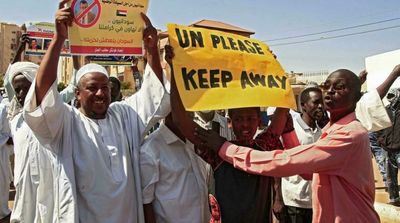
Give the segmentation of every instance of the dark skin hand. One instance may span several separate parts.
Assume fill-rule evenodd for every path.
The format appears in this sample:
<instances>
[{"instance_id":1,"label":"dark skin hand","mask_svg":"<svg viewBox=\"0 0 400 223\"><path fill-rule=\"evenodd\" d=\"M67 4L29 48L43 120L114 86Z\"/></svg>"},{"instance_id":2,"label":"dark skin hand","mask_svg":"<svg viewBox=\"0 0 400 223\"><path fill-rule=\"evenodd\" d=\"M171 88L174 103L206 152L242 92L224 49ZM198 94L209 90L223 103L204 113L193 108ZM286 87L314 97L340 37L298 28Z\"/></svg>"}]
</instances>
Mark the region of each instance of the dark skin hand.
<instances>
[{"instance_id":1,"label":"dark skin hand","mask_svg":"<svg viewBox=\"0 0 400 223\"><path fill-rule=\"evenodd\" d=\"M61 50L63 46L64 42L68 36L68 26L72 25L73 17L73 13L71 7L64 7L68 0L63 0L59 2L59 6L55 16L55 29L56 31L45 55L43 58L36 77L36 86L35 91L37 104L39 105L47 92L57 77L57 66L59 59Z\"/></svg>"},{"instance_id":2,"label":"dark skin hand","mask_svg":"<svg viewBox=\"0 0 400 223\"><path fill-rule=\"evenodd\" d=\"M388 93L388 91L392 85L400 75L400 64L396 66L395 67L389 75L382 84L377 87L377 90L379 95L381 99Z\"/></svg>"},{"instance_id":3,"label":"dark skin hand","mask_svg":"<svg viewBox=\"0 0 400 223\"><path fill-rule=\"evenodd\" d=\"M364 84L367 78L368 72L365 70L364 70L360 72L359 76L360 82L361 80L361 85Z\"/></svg>"},{"instance_id":4,"label":"dark skin hand","mask_svg":"<svg viewBox=\"0 0 400 223\"><path fill-rule=\"evenodd\" d=\"M274 186L273 194L273 198L274 200L272 209L275 216L279 221L283 221L285 212L284 209L285 208L282 196L281 183L281 178L277 177L274 177L274 181L273 188Z\"/></svg>"},{"instance_id":5,"label":"dark skin hand","mask_svg":"<svg viewBox=\"0 0 400 223\"><path fill-rule=\"evenodd\" d=\"M271 130L275 135L279 135L289 132L293 130L293 121L287 117L291 114L288 114L288 108L277 108L273 116L270 126ZM202 146L207 147L213 150L218 153L218 152L221 147L226 141L226 139L222 137L217 133L213 131L204 129L200 127L195 127L195 135L201 143Z\"/></svg>"},{"instance_id":6,"label":"dark skin hand","mask_svg":"<svg viewBox=\"0 0 400 223\"><path fill-rule=\"evenodd\" d=\"M15 56L12 61L12 64L17 62L21 61L21 56L22 54L25 50L26 44L30 41L29 36L29 35L25 33L23 34L22 35L20 39L20 43Z\"/></svg>"},{"instance_id":7,"label":"dark skin hand","mask_svg":"<svg viewBox=\"0 0 400 223\"><path fill-rule=\"evenodd\" d=\"M201 145L209 148L213 150L217 153L222 146L227 140L214 131L210 130L206 130L200 127L197 127L196 126L194 135L198 137L201 142Z\"/></svg>"},{"instance_id":8,"label":"dark skin hand","mask_svg":"<svg viewBox=\"0 0 400 223\"><path fill-rule=\"evenodd\" d=\"M147 62L153 70L157 76L159 80L163 83L163 73L159 54L158 45L159 40L158 35L157 29L153 27L153 26L149 18L143 13L141 13L142 18L145 24L145 28L143 32L143 40Z\"/></svg>"}]
</instances>

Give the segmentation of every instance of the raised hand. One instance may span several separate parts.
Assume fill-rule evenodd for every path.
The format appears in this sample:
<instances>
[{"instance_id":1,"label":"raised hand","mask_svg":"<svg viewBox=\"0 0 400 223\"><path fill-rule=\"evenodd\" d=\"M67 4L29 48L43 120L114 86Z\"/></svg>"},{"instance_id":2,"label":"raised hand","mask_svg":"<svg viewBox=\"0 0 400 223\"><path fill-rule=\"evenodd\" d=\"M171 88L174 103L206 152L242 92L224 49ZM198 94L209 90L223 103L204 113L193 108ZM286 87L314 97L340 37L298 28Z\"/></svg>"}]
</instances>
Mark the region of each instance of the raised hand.
<instances>
[{"instance_id":1,"label":"raised hand","mask_svg":"<svg viewBox=\"0 0 400 223\"><path fill-rule=\"evenodd\" d=\"M20 42L16 53L11 63L13 64L14 63L21 61L21 56L22 54L25 50L26 44L30 42L29 34L25 33L23 33L20 38Z\"/></svg>"},{"instance_id":2,"label":"raised hand","mask_svg":"<svg viewBox=\"0 0 400 223\"><path fill-rule=\"evenodd\" d=\"M360 72L359 76L358 76L361 82L362 85L365 81L366 81L368 73L366 70L364 70Z\"/></svg>"},{"instance_id":3,"label":"raised hand","mask_svg":"<svg viewBox=\"0 0 400 223\"><path fill-rule=\"evenodd\" d=\"M131 66L137 67L136 66L138 65L139 59L138 57L133 57Z\"/></svg>"},{"instance_id":4,"label":"raised hand","mask_svg":"<svg viewBox=\"0 0 400 223\"><path fill-rule=\"evenodd\" d=\"M399 75L400 77L400 64L396 65L392 72L394 74L398 77Z\"/></svg>"},{"instance_id":5,"label":"raised hand","mask_svg":"<svg viewBox=\"0 0 400 223\"><path fill-rule=\"evenodd\" d=\"M153 70L157 76L157 77L163 84L163 69L161 65L158 47L158 42L159 42L157 30L154 28L149 18L143 13L141 13L142 18L145 24L145 28L143 31L143 39L145 51L144 55L148 64Z\"/></svg>"},{"instance_id":6,"label":"raised hand","mask_svg":"<svg viewBox=\"0 0 400 223\"><path fill-rule=\"evenodd\" d=\"M172 59L173 59L175 55L174 54L173 47L169 45L165 45L165 59L167 63L168 63L171 68L172 68Z\"/></svg>"},{"instance_id":7,"label":"raised hand","mask_svg":"<svg viewBox=\"0 0 400 223\"><path fill-rule=\"evenodd\" d=\"M29 34L25 33L23 33L20 38L20 44L24 46L30 41Z\"/></svg>"},{"instance_id":8,"label":"raised hand","mask_svg":"<svg viewBox=\"0 0 400 223\"><path fill-rule=\"evenodd\" d=\"M68 26L72 26L73 17L73 13L71 9L71 7L66 7L65 4L70 1L68 0L62 0L59 2L59 6L57 11L55 15L55 24L56 30L55 39L57 39L64 40L68 38Z\"/></svg>"},{"instance_id":9,"label":"raised hand","mask_svg":"<svg viewBox=\"0 0 400 223\"><path fill-rule=\"evenodd\" d=\"M159 41L158 37L158 33L156 29L157 28L154 28L149 18L143 13L141 13L142 18L145 24L145 28L143 32L143 36L144 46L146 50L152 50L157 49L158 51L158 41Z\"/></svg>"}]
</instances>

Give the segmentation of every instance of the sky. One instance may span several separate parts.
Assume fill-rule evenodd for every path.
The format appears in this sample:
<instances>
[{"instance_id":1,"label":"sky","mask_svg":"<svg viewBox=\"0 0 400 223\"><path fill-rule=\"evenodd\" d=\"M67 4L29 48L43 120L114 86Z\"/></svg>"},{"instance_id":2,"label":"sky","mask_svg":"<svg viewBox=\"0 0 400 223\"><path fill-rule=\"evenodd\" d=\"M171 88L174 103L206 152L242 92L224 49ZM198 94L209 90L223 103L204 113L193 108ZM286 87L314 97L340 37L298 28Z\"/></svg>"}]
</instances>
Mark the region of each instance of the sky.
<instances>
[{"instance_id":1,"label":"sky","mask_svg":"<svg viewBox=\"0 0 400 223\"><path fill-rule=\"evenodd\" d=\"M207 19L220 21L254 31L256 33L252 37L266 42L278 57L279 61L287 72L311 72L325 70L330 72L340 68L346 68L358 73L365 67L365 57L371 56L393 50L400 49L400 27L373 32L369 30L383 29L395 26L400 26L400 0L338 0L334 1L318 0L291 1L287 0L274 1L270 0L202 0L198 1L188 0L150 0L148 14L153 24L157 28L165 30L167 22L187 25L202 19ZM19 24L29 21L53 21L58 2L57 0L0 0L0 21ZM269 41L273 39L304 35L372 23L378 22L378 24L299 38L295 38L277 41ZM325 38L325 40L285 45L280 44L319 39ZM358 32L369 32L359 35L351 35ZM328 38L351 34L342 38ZM392 20L387 22L379 21Z\"/></svg>"}]
</instances>

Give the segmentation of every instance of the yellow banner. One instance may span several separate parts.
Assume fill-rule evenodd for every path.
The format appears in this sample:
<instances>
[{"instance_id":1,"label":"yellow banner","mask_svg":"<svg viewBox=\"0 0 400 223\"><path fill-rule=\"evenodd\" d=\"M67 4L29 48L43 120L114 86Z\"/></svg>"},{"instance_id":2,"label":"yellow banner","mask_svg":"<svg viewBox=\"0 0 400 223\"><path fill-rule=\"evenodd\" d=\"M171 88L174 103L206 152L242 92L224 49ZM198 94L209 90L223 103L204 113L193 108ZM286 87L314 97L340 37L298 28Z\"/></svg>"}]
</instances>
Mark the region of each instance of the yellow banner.
<instances>
[{"instance_id":1,"label":"yellow banner","mask_svg":"<svg viewBox=\"0 0 400 223\"><path fill-rule=\"evenodd\" d=\"M186 110L192 111L211 110L245 107L278 107L297 108L288 78L280 64L274 57L266 44L258 40L248 38L238 35L207 29L182 26L174 24L168 24L168 31L170 44L174 49L175 56L173 60L174 74L179 92Z\"/></svg>"},{"instance_id":2,"label":"yellow banner","mask_svg":"<svg viewBox=\"0 0 400 223\"><path fill-rule=\"evenodd\" d=\"M139 12L146 13L148 5L148 0L71 0L70 5L74 13L74 21L72 27L69 28L69 35L71 54L101 55L142 55L142 33L144 25Z\"/></svg>"}]
</instances>

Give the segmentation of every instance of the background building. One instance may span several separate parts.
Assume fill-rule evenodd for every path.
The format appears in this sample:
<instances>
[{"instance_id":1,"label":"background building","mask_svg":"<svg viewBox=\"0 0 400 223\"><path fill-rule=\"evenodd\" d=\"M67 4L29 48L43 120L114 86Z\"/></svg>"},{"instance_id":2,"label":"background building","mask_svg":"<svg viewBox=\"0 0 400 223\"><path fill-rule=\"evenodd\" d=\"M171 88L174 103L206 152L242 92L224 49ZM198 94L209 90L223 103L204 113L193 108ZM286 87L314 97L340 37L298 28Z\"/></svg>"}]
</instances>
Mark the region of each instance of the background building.
<instances>
[{"instance_id":1,"label":"background building","mask_svg":"<svg viewBox=\"0 0 400 223\"><path fill-rule=\"evenodd\" d=\"M14 57L19 43L19 39L21 35L21 27L18 26L14 24L2 23L0 21L0 74L2 74L3 75L6 71L10 62L12 61Z\"/></svg>"},{"instance_id":2,"label":"background building","mask_svg":"<svg viewBox=\"0 0 400 223\"><path fill-rule=\"evenodd\" d=\"M329 74L329 71L325 70L323 70L321 71L305 72L301 73L297 73L296 79L296 83L302 83L307 84L310 82L314 82L320 85L325 81Z\"/></svg>"}]
</instances>

